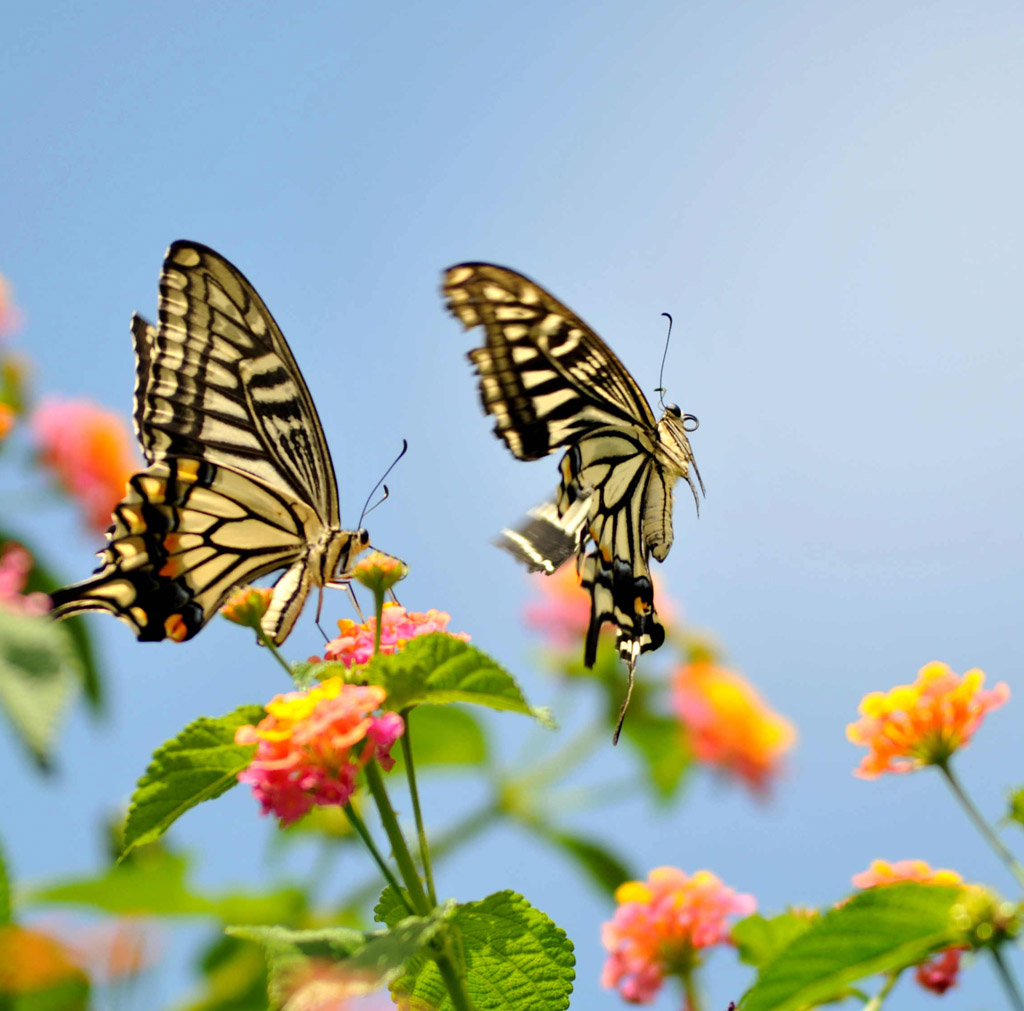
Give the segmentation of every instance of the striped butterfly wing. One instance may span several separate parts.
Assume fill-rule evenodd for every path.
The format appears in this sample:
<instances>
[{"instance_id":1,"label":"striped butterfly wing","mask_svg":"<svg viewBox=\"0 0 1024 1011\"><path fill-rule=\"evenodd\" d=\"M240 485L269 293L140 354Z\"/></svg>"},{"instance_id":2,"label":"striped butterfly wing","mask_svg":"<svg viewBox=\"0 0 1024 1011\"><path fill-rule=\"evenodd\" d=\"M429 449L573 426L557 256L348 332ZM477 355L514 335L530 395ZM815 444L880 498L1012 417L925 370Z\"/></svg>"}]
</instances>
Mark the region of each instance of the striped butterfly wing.
<instances>
[{"instance_id":1,"label":"striped butterfly wing","mask_svg":"<svg viewBox=\"0 0 1024 1011\"><path fill-rule=\"evenodd\" d=\"M107 544L93 577L54 594L55 616L63 617L91 610L107 610L128 623L141 640L192 638L235 588L285 566L261 625L268 636L279 644L288 635L311 588L335 579L367 543L366 533L339 530L336 480L322 429L306 385L279 328L251 284L224 257L197 243L175 242L167 252L160 279L159 326L135 316L131 324L137 359L134 422L148 468L131 479L126 497L115 510Z\"/></svg>"},{"instance_id":2,"label":"striped butterfly wing","mask_svg":"<svg viewBox=\"0 0 1024 1011\"><path fill-rule=\"evenodd\" d=\"M128 623L140 640L187 640L197 633L235 588L283 566L291 566L302 557L309 535L321 525L311 508L241 473L194 458L168 457L157 461L131 478L125 498L115 509L106 549L100 554L101 564L91 578L53 594L54 613L58 617L94 610L107 610Z\"/></svg>"},{"instance_id":3,"label":"striped butterfly wing","mask_svg":"<svg viewBox=\"0 0 1024 1011\"><path fill-rule=\"evenodd\" d=\"M665 634L655 614L648 560L651 545L643 527L651 517L648 496L668 487L655 452L659 431L647 400L618 358L588 325L537 284L512 270L488 264L467 262L448 269L442 288L449 308L467 328L483 325L487 342L469 354L478 374L483 408L495 418L495 432L518 459L538 459L561 447L569 447L560 464L561 481L555 501L535 508L518 526L504 530L499 544L533 569L551 573L592 539L595 549L582 561L581 576L592 602L584 662L594 663L598 634L605 620L617 625L620 651L633 667L639 652L659 647ZM657 539L665 541L664 523L658 528ZM669 520L665 553L672 539Z\"/></svg>"},{"instance_id":4,"label":"striped butterfly wing","mask_svg":"<svg viewBox=\"0 0 1024 1011\"><path fill-rule=\"evenodd\" d=\"M148 461L175 455L199 458L246 473L272 486L289 488L295 498L312 506L327 526L339 525L338 495L333 467L320 421L305 382L279 327L251 283L226 259L202 244L180 241L168 248L160 278L158 328L137 316L131 321L137 359L134 419L141 446Z\"/></svg>"}]
</instances>

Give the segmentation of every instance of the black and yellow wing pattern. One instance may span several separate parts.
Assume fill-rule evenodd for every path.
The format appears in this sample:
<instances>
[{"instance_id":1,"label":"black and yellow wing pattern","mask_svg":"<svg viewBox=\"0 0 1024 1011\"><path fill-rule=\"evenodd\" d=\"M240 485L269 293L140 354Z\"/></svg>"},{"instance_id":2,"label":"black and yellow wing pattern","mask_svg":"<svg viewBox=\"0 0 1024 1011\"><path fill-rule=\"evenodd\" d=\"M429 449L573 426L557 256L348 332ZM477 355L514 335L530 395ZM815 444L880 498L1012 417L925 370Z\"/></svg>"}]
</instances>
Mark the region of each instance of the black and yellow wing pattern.
<instances>
[{"instance_id":1,"label":"black and yellow wing pattern","mask_svg":"<svg viewBox=\"0 0 1024 1011\"><path fill-rule=\"evenodd\" d=\"M367 532L340 530L337 483L322 427L303 377L280 330L263 301L240 271L215 251L195 242L177 241L167 250L160 279L157 327L135 315L131 326L136 355L134 425L148 467L130 480L126 495L115 511L99 567L89 579L54 593L54 615L62 617L93 610L106 610L127 622L140 640L189 639L198 632L234 589L280 568L287 568L276 584L262 630L277 644L286 639L311 589L344 579L355 556L369 544Z\"/></svg>"},{"instance_id":2,"label":"black and yellow wing pattern","mask_svg":"<svg viewBox=\"0 0 1024 1011\"><path fill-rule=\"evenodd\" d=\"M582 583L592 596L591 614L585 649L585 664L593 665L601 625L608 620L618 628L618 649L632 669L640 653L660 647L666 635L654 608L648 557L664 560L672 544L672 501L674 484L681 476L692 484L696 470L686 431L691 418L670 404L658 421L634 379L600 337L582 320L540 286L515 271L488 263L461 263L446 270L442 288L449 310L468 328L483 326L486 344L468 353L478 375L482 406L495 420L494 432L517 458L532 461L564 448L556 499L531 510L523 524L503 531L501 543L529 567L550 573L574 554L579 560ZM583 556L588 540L594 547Z\"/></svg>"}]
</instances>

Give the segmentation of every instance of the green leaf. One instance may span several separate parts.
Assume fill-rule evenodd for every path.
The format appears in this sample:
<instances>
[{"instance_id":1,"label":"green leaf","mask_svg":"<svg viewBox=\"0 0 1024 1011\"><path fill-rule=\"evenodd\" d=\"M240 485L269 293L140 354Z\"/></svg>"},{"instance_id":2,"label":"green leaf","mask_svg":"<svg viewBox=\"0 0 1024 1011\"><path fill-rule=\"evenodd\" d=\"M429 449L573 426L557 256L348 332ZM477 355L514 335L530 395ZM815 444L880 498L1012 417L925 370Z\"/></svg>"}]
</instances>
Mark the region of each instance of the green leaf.
<instances>
[{"instance_id":1,"label":"green leaf","mask_svg":"<svg viewBox=\"0 0 1024 1011\"><path fill-rule=\"evenodd\" d=\"M251 764L253 746L234 744L234 733L240 726L258 723L266 715L262 707L249 705L217 718L200 717L155 751L145 774L139 781L131 800L124 831L123 858L137 846L157 840L174 821L201 802L220 796L237 783L237 775Z\"/></svg>"},{"instance_id":2,"label":"green leaf","mask_svg":"<svg viewBox=\"0 0 1024 1011\"><path fill-rule=\"evenodd\" d=\"M815 911L808 915L786 912L770 918L766 918L756 913L743 919L734 926L731 936L737 947L740 960L756 967L763 967L773 960L796 938L812 927L820 917Z\"/></svg>"},{"instance_id":3,"label":"green leaf","mask_svg":"<svg viewBox=\"0 0 1024 1011\"><path fill-rule=\"evenodd\" d=\"M297 931L276 927L228 927L229 935L258 942L265 948L269 967L269 992L273 1007L283 1006L293 994L304 978L317 971L321 981L337 986L338 997L364 995L387 985L398 977L409 960L423 951L442 929L453 908L449 905L435 910L427 917L406 917L396 922L389 930L365 934L360 931L340 927Z\"/></svg>"},{"instance_id":4,"label":"green leaf","mask_svg":"<svg viewBox=\"0 0 1024 1011\"><path fill-rule=\"evenodd\" d=\"M267 1011L267 976L266 961L263 950L254 943L219 934L212 948L205 953L200 966L205 986L201 993L177 1007L177 1011Z\"/></svg>"},{"instance_id":5,"label":"green leaf","mask_svg":"<svg viewBox=\"0 0 1024 1011\"><path fill-rule=\"evenodd\" d=\"M1009 809L1006 816L1007 820L1015 822L1020 825L1024 825L1024 786L1011 792L1009 796Z\"/></svg>"},{"instance_id":6,"label":"green leaf","mask_svg":"<svg viewBox=\"0 0 1024 1011\"><path fill-rule=\"evenodd\" d=\"M28 898L33 904L54 903L82 906L120 915L179 915L216 914L216 903L190 890L186 885L187 859L164 851L157 851L143 859L121 863L94 877L70 879L31 891Z\"/></svg>"},{"instance_id":7,"label":"green leaf","mask_svg":"<svg viewBox=\"0 0 1024 1011\"><path fill-rule=\"evenodd\" d=\"M568 1007L575 974L572 942L548 917L512 891L502 891L481 901L457 905L449 921L450 946L463 962L467 993L475 1011L561 1011ZM435 961L420 953L407 962L406 972L389 987L398 1007L428 1007L436 1011L452 1011L453 1006ZM396 897L385 893L376 913L392 919L397 913Z\"/></svg>"},{"instance_id":8,"label":"green leaf","mask_svg":"<svg viewBox=\"0 0 1024 1011\"><path fill-rule=\"evenodd\" d=\"M421 706L409 712L408 723L416 769L430 766L479 765L488 759L488 746L483 729L473 713L461 707L451 706ZM397 746L392 749L398 768L403 766L402 747Z\"/></svg>"},{"instance_id":9,"label":"green leaf","mask_svg":"<svg viewBox=\"0 0 1024 1011\"><path fill-rule=\"evenodd\" d=\"M69 879L29 891L26 901L32 904L57 904L77 906L119 915L184 916L205 915L236 923L297 922L306 911L307 903L303 891L293 888L284 888L269 892L252 893L233 891L217 894L202 894L188 884L189 863L186 857L169 852L158 845L138 848L130 858L93 877Z\"/></svg>"},{"instance_id":10,"label":"green leaf","mask_svg":"<svg viewBox=\"0 0 1024 1011\"><path fill-rule=\"evenodd\" d=\"M69 978L46 988L11 994L0 991L0 1010L5 1011L88 1011L90 985L82 974L77 977Z\"/></svg>"},{"instance_id":11,"label":"green leaf","mask_svg":"<svg viewBox=\"0 0 1024 1011\"><path fill-rule=\"evenodd\" d=\"M545 839L564 851L591 880L595 884L603 891L612 894L623 882L634 879L635 875L617 855L608 849L601 843L579 835L542 826L534 825L535 830Z\"/></svg>"},{"instance_id":12,"label":"green leaf","mask_svg":"<svg viewBox=\"0 0 1024 1011\"><path fill-rule=\"evenodd\" d=\"M64 629L77 659L77 672L81 677L86 698L94 712L102 711L104 704L104 690L87 624L81 617L62 620L60 627ZM25 588L26 592L40 592L50 595L55 590L66 585L65 581L58 579L49 568L39 561L39 554L27 547L33 559L33 566L28 575ZM0 531L0 544L9 539L24 543L19 537L7 538L5 531Z\"/></svg>"},{"instance_id":13,"label":"green leaf","mask_svg":"<svg viewBox=\"0 0 1024 1011\"><path fill-rule=\"evenodd\" d=\"M0 608L0 708L4 709L18 737L41 768L48 768L60 717L78 688L80 673L68 632L47 617L18 615Z\"/></svg>"},{"instance_id":14,"label":"green leaf","mask_svg":"<svg viewBox=\"0 0 1024 1011\"><path fill-rule=\"evenodd\" d=\"M472 645L443 633L432 633L413 639L399 653L375 656L369 664L354 673L359 681L383 686L389 695L384 708L395 711L422 704L442 705L457 702L465 702L533 716L549 726L554 726L547 711L529 706L512 676L492 659Z\"/></svg>"},{"instance_id":15,"label":"green leaf","mask_svg":"<svg viewBox=\"0 0 1024 1011\"><path fill-rule=\"evenodd\" d=\"M964 898L962 888L905 883L868 889L825 915L820 922L794 939L774 960L763 968L758 979L741 1001L742 1011L785 1011L817 1005L832 999L862 977L915 965L931 953L953 943L958 936L951 919L951 909Z\"/></svg>"}]
</instances>

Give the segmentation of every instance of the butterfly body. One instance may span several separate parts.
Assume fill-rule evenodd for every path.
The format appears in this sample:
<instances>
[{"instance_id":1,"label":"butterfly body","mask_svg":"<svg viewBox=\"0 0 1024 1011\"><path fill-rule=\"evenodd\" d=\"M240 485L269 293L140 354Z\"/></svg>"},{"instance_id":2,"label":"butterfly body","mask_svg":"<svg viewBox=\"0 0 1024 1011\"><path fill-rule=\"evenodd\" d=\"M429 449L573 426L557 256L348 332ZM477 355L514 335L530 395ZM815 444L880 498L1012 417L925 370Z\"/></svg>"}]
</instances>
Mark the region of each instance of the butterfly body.
<instances>
[{"instance_id":1,"label":"butterfly body","mask_svg":"<svg viewBox=\"0 0 1024 1011\"><path fill-rule=\"evenodd\" d=\"M167 252L160 280L160 316L156 328L136 314L131 323L136 356L135 427L148 467L130 480L126 495L115 511L99 567L91 578L54 593L54 616L61 617L104 609L129 624L140 640L185 640L195 635L235 588L284 567L261 625L267 637L279 644L287 637L310 590L343 580L356 556L369 545L368 532L341 529L334 471L315 407L282 333L250 282L222 256L197 243L175 242Z\"/></svg>"},{"instance_id":2,"label":"butterfly body","mask_svg":"<svg viewBox=\"0 0 1024 1011\"><path fill-rule=\"evenodd\" d=\"M518 526L504 530L499 544L533 569L550 573L575 554L583 585L592 597L584 660L589 667L594 662L599 631L605 620L618 626L618 650L632 668L641 652L658 648L666 636L654 608L649 556L663 562L673 542L672 515L674 483L687 479L696 500L695 467L686 427L689 418L671 404L657 421L642 391L616 356L589 326L541 287L515 271L488 263L463 263L446 270L443 288L449 308L467 329L480 325L486 333L485 345L468 353L478 375L482 406L495 420L494 432L518 459L535 460L565 447L559 466L560 482L553 501L537 506Z\"/></svg>"}]
</instances>

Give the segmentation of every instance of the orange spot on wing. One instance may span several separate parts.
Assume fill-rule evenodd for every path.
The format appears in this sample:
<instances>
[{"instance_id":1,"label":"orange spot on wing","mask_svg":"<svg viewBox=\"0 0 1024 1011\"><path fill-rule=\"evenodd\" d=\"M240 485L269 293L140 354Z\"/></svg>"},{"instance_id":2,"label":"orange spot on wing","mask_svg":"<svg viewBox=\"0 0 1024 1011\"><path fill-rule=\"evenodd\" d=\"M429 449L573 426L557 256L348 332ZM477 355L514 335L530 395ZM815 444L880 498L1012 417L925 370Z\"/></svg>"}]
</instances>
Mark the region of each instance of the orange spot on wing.
<instances>
[{"instance_id":1,"label":"orange spot on wing","mask_svg":"<svg viewBox=\"0 0 1024 1011\"><path fill-rule=\"evenodd\" d=\"M180 614L172 614L164 621L164 627L167 638L177 642L183 641L188 636L188 629L184 620Z\"/></svg>"}]
</instances>

